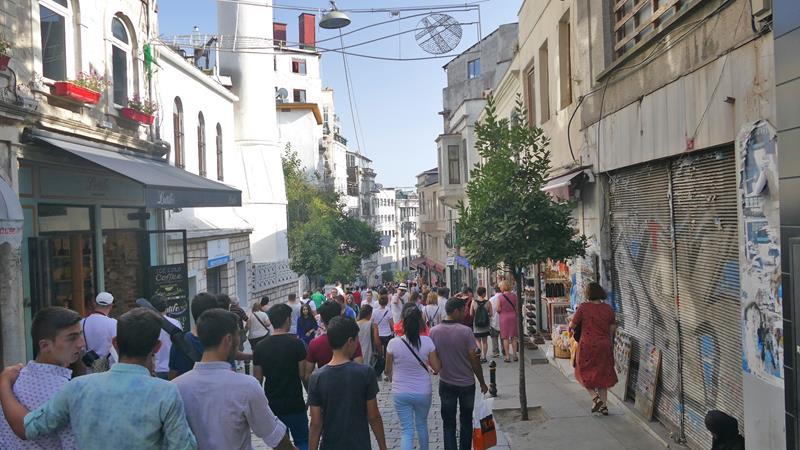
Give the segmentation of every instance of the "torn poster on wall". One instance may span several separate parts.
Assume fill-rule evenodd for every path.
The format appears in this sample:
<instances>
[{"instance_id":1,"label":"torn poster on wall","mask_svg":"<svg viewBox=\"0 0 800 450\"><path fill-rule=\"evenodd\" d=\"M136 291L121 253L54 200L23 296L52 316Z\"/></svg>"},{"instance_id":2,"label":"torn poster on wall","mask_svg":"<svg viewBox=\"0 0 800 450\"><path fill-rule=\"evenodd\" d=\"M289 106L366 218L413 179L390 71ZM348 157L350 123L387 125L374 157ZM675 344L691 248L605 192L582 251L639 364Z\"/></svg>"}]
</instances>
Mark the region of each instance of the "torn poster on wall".
<instances>
[{"instance_id":1,"label":"torn poster on wall","mask_svg":"<svg viewBox=\"0 0 800 450\"><path fill-rule=\"evenodd\" d=\"M586 287L589 283L597 281L599 247L597 241L594 237L589 237L586 250L586 256L572 259L568 263L570 274L571 285L570 294L570 300L571 308L576 309L579 304L585 300L584 295Z\"/></svg>"},{"instance_id":2,"label":"torn poster on wall","mask_svg":"<svg viewBox=\"0 0 800 450\"><path fill-rule=\"evenodd\" d=\"M743 353L743 370L773 385L783 386L783 366L784 348L782 322L783 321L780 258L780 230L776 131L767 121L757 121L743 127L737 141L740 203L742 223L740 229L744 234L744 244L740 255Z\"/></svg>"}]
</instances>

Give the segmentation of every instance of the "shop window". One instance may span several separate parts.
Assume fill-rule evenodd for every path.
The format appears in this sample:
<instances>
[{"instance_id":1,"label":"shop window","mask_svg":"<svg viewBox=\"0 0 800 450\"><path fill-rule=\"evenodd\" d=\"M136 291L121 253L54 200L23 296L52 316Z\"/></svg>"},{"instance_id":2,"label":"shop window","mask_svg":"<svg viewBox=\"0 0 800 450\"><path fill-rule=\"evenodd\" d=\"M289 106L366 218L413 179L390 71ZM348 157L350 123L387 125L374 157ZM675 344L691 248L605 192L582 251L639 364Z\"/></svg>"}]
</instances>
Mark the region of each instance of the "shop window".
<instances>
[{"instance_id":1,"label":"shop window","mask_svg":"<svg viewBox=\"0 0 800 450\"><path fill-rule=\"evenodd\" d=\"M183 109L181 100L179 97L175 97L173 107L173 143L175 154L175 165L181 168L185 168L184 145L184 124Z\"/></svg>"},{"instance_id":2,"label":"shop window","mask_svg":"<svg viewBox=\"0 0 800 450\"><path fill-rule=\"evenodd\" d=\"M479 58L468 61L468 79L472 79L477 78L480 74L480 59Z\"/></svg>"},{"instance_id":3,"label":"shop window","mask_svg":"<svg viewBox=\"0 0 800 450\"><path fill-rule=\"evenodd\" d=\"M218 123L216 127L216 151L217 173L217 179L220 181L224 181L223 162L223 152L222 131L221 124Z\"/></svg>"},{"instance_id":4,"label":"shop window","mask_svg":"<svg viewBox=\"0 0 800 450\"><path fill-rule=\"evenodd\" d=\"M101 224L103 230L118 229L139 229L143 228L142 223L147 217L144 210L135 208L116 208L104 207L101 211Z\"/></svg>"},{"instance_id":5,"label":"shop window","mask_svg":"<svg viewBox=\"0 0 800 450\"><path fill-rule=\"evenodd\" d=\"M292 73L303 75L307 75L306 61L303 59L293 59L291 63L292 63Z\"/></svg>"},{"instance_id":6,"label":"shop window","mask_svg":"<svg viewBox=\"0 0 800 450\"><path fill-rule=\"evenodd\" d=\"M536 84L535 71L532 69L526 73L526 81L525 85L527 92L527 98L526 96L527 104L528 122L531 127L536 124L536 93L535 95Z\"/></svg>"},{"instance_id":7,"label":"shop window","mask_svg":"<svg viewBox=\"0 0 800 450\"><path fill-rule=\"evenodd\" d=\"M467 152L467 140L463 138L462 143L462 148L463 170L464 182L467 183L469 176L469 168Z\"/></svg>"},{"instance_id":8,"label":"shop window","mask_svg":"<svg viewBox=\"0 0 800 450\"><path fill-rule=\"evenodd\" d=\"M549 80L549 54L547 41L546 40L539 50L539 79L540 119L540 123L544 123L548 121L550 117Z\"/></svg>"},{"instance_id":9,"label":"shop window","mask_svg":"<svg viewBox=\"0 0 800 450\"><path fill-rule=\"evenodd\" d=\"M89 207L77 207L58 205L48 205L40 204L38 208L39 233L77 231L88 231L92 229L90 211Z\"/></svg>"},{"instance_id":10,"label":"shop window","mask_svg":"<svg viewBox=\"0 0 800 450\"><path fill-rule=\"evenodd\" d=\"M67 33L71 18L71 13L68 0L39 0L39 15L41 36L42 66L42 75L46 78L53 80L67 80Z\"/></svg>"},{"instance_id":11,"label":"shop window","mask_svg":"<svg viewBox=\"0 0 800 450\"><path fill-rule=\"evenodd\" d=\"M294 89L293 92L293 101L296 103L306 103L306 91L304 90L298 89Z\"/></svg>"},{"instance_id":12,"label":"shop window","mask_svg":"<svg viewBox=\"0 0 800 450\"><path fill-rule=\"evenodd\" d=\"M216 267L207 269L206 273L207 277L207 287L206 292L214 294L218 294L221 293L222 283L222 272L221 267Z\"/></svg>"},{"instance_id":13,"label":"shop window","mask_svg":"<svg viewBox=\"0 0 800 450\"><path fill-rule=\"evenodd\" d=\"M199 175L205 177L207 172L206 171L206 151L205 130L205 126L204 117L202 111L198 115L197 135L198 155L198 165Z\"/></svg>"},{"instance_id":14,"label":"shop window","mask_svg":"<svg viewBox=\"0 0 800 450\"><path fill-rule=\"evenodd\" d=\"M559 73L560 97L560 107L564 108L572 103L572 89L571 85L572 81L571 64L571 37L570 14L569 9L564 15L558 25L559 53Z\"/></svg>"},{"instance_id":15,"label":"shop window","mask_svg":"<svg viewBox=\"0 0 800 450\"><path fill-rule=\"evenodd\" d=\"M114 17L111 22L112 40L112 66L113 100L116 105L126 105L129 94L129 86L132 80L130 72L132 69L132 63L131 58L132 50L131 41L125 25L119 17Z\"/></svg>"}]
</instances>

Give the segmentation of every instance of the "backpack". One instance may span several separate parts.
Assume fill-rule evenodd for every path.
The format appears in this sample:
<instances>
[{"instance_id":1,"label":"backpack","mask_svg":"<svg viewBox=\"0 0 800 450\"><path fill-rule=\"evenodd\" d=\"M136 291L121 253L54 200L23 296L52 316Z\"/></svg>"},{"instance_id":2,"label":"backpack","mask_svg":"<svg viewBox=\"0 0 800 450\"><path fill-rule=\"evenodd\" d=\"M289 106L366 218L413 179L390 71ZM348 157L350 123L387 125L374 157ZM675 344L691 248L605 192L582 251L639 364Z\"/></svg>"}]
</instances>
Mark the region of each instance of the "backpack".
<instances>
[{"instance_id":1,"label":"backpack","mask_svg":"<svg viewBox=\"0 0 800 450\"><path fill-rule=\"evenodd\" d=\"M437 305L437 307L436 311L433 316L431 316L427 317L427 321L426 322L427 328L432 328L437 324L439 313L439 305Z\"/></svg>"},{"instance_id":2,"label":"backpack","mask_svg":"<svg viewBox=\"0 0 800 450\"><path fill-rule=\"evenodd\" d=\"M486 308L486 301L481 302L477 300L477 306L475 311L474 320L474 326L477 328L487 328L490 324L490 318L488 312Z\"/></svg>"}]
</instances>

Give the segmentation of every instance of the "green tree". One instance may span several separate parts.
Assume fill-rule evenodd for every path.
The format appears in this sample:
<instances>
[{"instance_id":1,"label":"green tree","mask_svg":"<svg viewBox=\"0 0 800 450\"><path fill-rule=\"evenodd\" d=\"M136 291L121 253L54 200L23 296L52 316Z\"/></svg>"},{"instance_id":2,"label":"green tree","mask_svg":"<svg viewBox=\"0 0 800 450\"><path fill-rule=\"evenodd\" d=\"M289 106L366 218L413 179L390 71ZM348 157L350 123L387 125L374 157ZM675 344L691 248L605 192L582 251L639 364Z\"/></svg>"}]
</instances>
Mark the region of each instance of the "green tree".
<instances>
[{"instance_id":1,"label":"green tree","mask_svg":"<svg viewBox=\"0 0 800 450\"><path fill-rule=\"evenodd\" d=\"M288 240L292 271L307 275L315 284L323 277L329 280L353 280L357 275L361 260L377 252L380 248L379 234L368 224L347 215L338 195L335 191L325 189L313 182L304 170L296 153L288 143L282 159L288 204L287 209Z\"/></svg>"},{"instance_id":2,"label":"green tree","mask_svg":"<svg viewBox=\"0 0 800 450\"><path fill-rule=\"evenodd\" d=\"M572 207L569 203L557 202L541 190L550 169L549 140L540 128L530 127L526 119L527 115L519 95L512 120L497 118L494 100L489 97L486 108L486 118L476 125L476 148L483 161L473 169L466 190L468 203L461 202L458 206L459 214L457 229L461 247L474 265L485 267L499 267L503 264L515 277L520 310L522 307L522 272L525 268L548 260L564 260L585 254L586 238L578 233L571 215ZM520 341L519 388L521 413L524 421L528 419L525 379L524 345ZM524 335L522 310L517 323L520 338Z\"/></svg>"}]
</instances>

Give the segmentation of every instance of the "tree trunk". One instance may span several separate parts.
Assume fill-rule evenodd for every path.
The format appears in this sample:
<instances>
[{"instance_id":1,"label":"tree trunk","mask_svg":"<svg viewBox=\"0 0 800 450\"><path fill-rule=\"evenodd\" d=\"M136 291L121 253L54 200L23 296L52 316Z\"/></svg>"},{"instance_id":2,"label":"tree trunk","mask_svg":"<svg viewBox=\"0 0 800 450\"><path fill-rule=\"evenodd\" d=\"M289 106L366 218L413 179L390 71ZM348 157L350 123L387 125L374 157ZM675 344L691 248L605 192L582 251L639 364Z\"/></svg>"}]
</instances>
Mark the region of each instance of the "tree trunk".
<instances>
[{"instance_id":1,"label":"tree trunk","mask_svg":"<svg viewBox=\"0 0 800 450\"><path fill-rule=\"evenodd\" d=\"M512 265L512 272L514 276L516 284L517 306L518 349L519 357L519 392L521 419L525 421L529 420L528 413L526 386L526 369L525 356L524 333L524 307L521 269Z\"/></svg>"}]
</instances>

